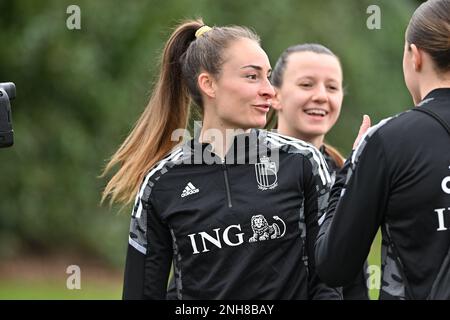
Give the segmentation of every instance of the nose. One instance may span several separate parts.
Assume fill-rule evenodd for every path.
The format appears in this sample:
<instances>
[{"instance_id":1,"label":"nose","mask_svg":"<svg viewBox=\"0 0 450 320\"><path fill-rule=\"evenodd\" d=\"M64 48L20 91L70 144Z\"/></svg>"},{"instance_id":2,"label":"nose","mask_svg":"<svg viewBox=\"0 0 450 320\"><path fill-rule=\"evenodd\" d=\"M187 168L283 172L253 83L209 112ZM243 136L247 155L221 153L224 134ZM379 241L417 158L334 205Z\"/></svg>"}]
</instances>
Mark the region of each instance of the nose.
<instances>
[{"instance_id":1,"label":"nose","mask_svg":"<svg viewBox=\"0 0 450 320\"><path fill-rule=\"evenodd\" d=\"M328 101L328 95L326 89L324 85L317 85L314 91L312 98L313 101L319 103L324 103Z\"/></svg>"},{"instance_id":2,"label":"nose","mask_svg":"<svg viewBox=\"0 0 450 320\"><path fill-rule=\"evenodd\" d=\"M275 95L275 91L272 85L269 80L270 79L265 79L261 84L259 91L259 95L264 97L266 99L272 99Z\"/></svg>"}]
</instances>

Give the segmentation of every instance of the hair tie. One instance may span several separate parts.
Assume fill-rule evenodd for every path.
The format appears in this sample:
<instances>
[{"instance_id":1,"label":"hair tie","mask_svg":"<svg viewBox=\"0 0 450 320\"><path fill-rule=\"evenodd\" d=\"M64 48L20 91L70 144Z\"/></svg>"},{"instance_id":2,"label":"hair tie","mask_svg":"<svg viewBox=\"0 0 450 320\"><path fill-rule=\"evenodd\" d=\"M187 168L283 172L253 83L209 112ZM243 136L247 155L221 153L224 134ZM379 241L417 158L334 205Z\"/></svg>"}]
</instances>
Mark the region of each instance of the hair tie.
<instances>
[{"instance_id":1,"label":"hair tie","mask_svg":"<svg viewBox=\"0 0 450 320\"><path fill-rule=\"evenodd\" d=\"M204 25L198 29L195 34L195 37L198 38L204 34L205 33L211 30L212 30L212 28L206 25Z\"/></svg>"}]
</instances>

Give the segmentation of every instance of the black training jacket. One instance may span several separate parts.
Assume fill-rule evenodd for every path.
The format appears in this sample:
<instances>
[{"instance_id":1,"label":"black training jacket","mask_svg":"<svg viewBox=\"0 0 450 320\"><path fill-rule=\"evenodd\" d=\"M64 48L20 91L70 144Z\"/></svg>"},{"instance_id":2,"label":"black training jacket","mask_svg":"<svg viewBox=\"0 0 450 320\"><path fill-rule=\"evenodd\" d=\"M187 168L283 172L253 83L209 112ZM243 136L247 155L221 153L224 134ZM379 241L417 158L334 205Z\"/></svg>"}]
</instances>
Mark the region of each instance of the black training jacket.
<instances>
[{"instance_id":1,"label":"black training jacket","mask_svg":"<svg viewBox=\"0 0 450 320\"><path fill-rule=\"evenodd\" d=\"M432 117L416 110L411 110L385 120L370 129L340 172L332 189L327 213L320 230L316 245L316 266L321 279L332 286L343 285L352 280L362 266L379 226L382 230L382 275L380 299L450 299L450 135L439 122ZM439 115L445 122L450 123L450 88L442 88L431 91L416 108L429 110Z\"/></svg>"},{"instance_id":2,"label":"black training jacket","mask_svg":"<svg viewBox=\"0 0 450 320\"><path fill-rule=\"evenodd\" d=\"M178 299L341 299L339 291L325 286L317 277L314 260L314 245L319 226L318 219L325 211L328 198L330 177L323 158L316 148L298 140L260 130L253 130L249 133L236 136L232 145L223 162L211 150L211 145L200 143L194 139L175 149L148 173L137 195L131 221L128 251L126 260L123 299L165 299L170 268L173 262Z\"/></svg>"},{"instance_id":3,"label":"black training jacket","mask_svg":"<svg viewBox=\"0 0 450 320\"><path fill-rule=\"evenodd\" d=\"M367 282L369 277L368 270L368 264L366 260L363 267L353 280L342 288L343 300L370 300ZM336 162L330 154L329 154L325 145L322 145L319 149L323 156L327 164L331 179L333 185L338 172L340 168Z\"/></svg>"}]
</instances>

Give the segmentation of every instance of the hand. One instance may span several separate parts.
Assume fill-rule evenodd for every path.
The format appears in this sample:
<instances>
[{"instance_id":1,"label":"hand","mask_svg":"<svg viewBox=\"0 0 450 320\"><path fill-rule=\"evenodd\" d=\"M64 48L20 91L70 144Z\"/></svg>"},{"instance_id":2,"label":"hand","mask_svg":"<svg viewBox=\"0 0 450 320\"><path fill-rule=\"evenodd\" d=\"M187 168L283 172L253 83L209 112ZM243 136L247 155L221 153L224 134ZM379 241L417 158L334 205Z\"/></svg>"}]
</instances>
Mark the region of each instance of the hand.
<instances>
[{"instance_id":1,"label":"hand","mask_svg":"<svg viewBox=\"0 0 450 320\"><path fill-rule=\"evenodd\" d=\"M358 135L355 141L353 146L353 150L357 147L362 137L367 131L370 128L371 124L371 120L369 116L368 115L364 115L363 118L362 124L361 124Z\"/></svg>"}]
</instances>

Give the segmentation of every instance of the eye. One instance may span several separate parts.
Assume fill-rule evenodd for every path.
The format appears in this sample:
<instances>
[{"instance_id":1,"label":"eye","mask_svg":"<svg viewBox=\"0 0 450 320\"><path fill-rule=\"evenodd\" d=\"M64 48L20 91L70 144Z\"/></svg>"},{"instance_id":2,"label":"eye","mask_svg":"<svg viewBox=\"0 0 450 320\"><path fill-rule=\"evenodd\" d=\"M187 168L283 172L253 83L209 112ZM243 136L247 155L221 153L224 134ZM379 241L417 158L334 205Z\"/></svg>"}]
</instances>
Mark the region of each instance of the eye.
<instances>
[{"instance_id":1,"label":"eye","mask_svg":"<svg viewBox=\"0 0 450 320\"><path fill-rule=\"evenodd\" d=\"M328 86L328 89L332 91L337 91L338 89L338 87L336 86Z\"/></svg>"},{"instance_id":2,"label":"eye","mask_svg":"<svg viewBox=\"0 0 450 320\"><path fill-rule=\"evenodd\" d=\"M307 88L312 87L312 83L308 83L306 82L304 83L300 83L299 86L302 87Z\"/></svg>"},{"instance_id":3,"label":"eye","mask_svg":"<svg viewBox=\"0 0 450 320\"><path fill-rule=\"evenodd\" d=\"M257 79L257 75L255 74L249 74L251 75L246 75L246 78L253 80L256 80Z\"/></svg>"}]
</instances>

